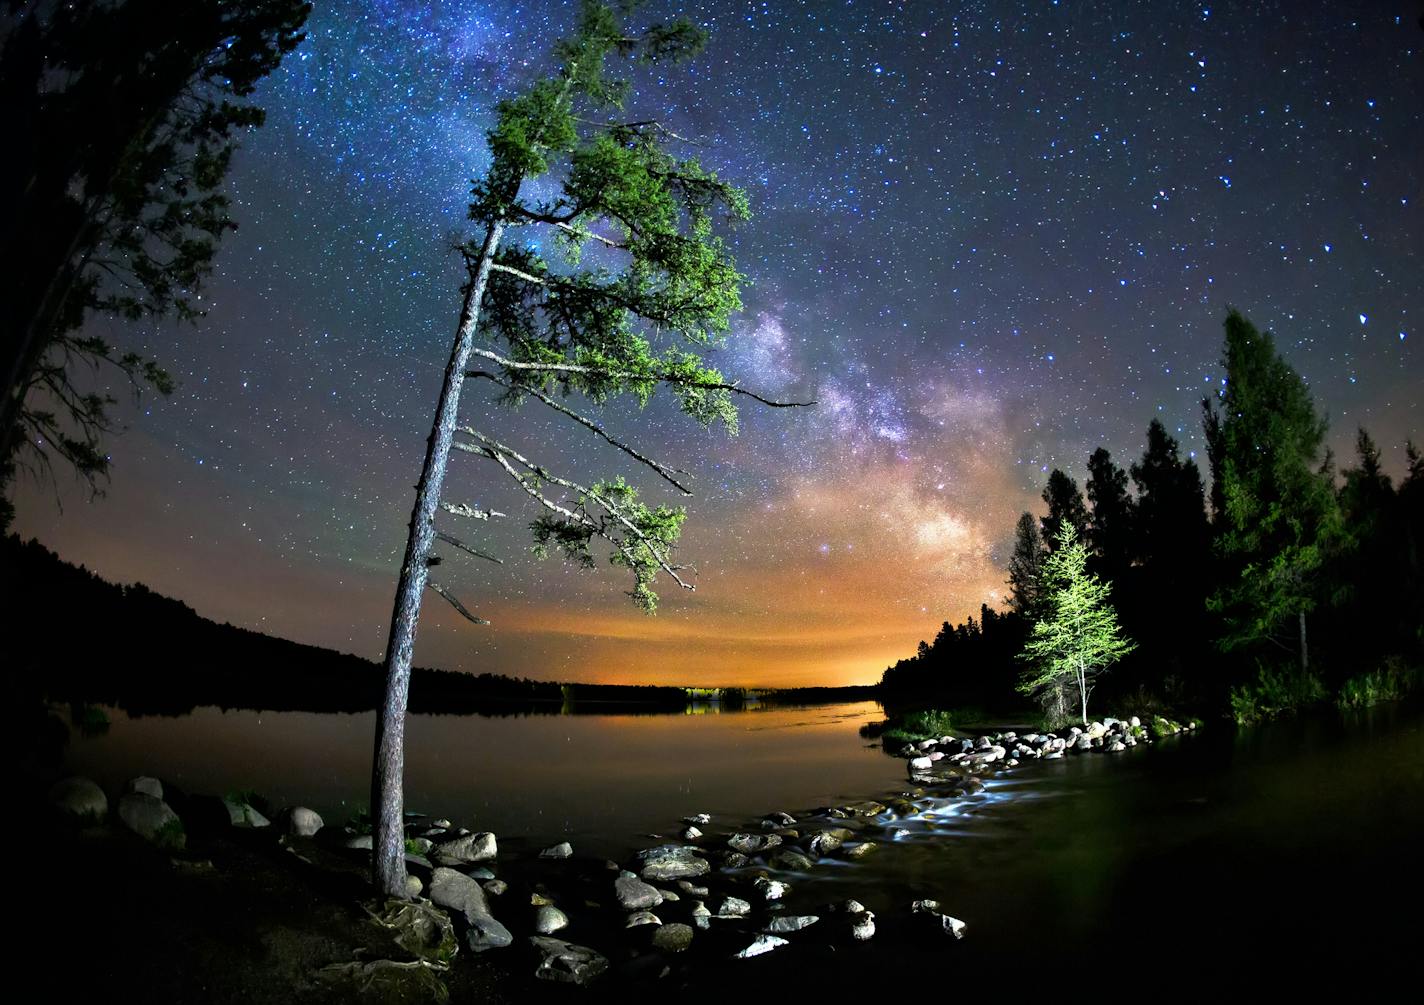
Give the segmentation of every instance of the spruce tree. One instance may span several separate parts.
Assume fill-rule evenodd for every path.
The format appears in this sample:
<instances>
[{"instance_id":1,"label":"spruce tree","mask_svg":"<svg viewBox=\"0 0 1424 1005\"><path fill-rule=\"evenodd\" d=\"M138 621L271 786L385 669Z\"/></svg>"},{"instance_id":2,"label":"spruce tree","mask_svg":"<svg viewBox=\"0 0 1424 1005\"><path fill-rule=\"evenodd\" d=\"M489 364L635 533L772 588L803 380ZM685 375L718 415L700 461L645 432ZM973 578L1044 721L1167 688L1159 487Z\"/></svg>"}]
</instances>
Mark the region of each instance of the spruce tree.
<instances>
[{"instance_id":1,"label":"spruce tree","mask_svg":"<svg viewBox=\"0 0 1424 1005\"><path fill-rule=\"evenodd\" d=\"M1027 618L1033 617L1037 612L1040 594L1040 577L1046 552L1040 532L1038 521L1029 512L1024 512L1016 523L1014 548L1009 561L1009 581L1010 593L1009 602L1011 609L1020 616Z\"/></svg>"},{"instance_id":2,"label":"spruce tree","mask_svg":"<svg viewBox=\"0 0 1424 1005\"><path fill-rule=\"evenodd\" d=\"M1045 546L1050 550L1055 546L1062 525L1066 523L1072 527L1077 537L1084 537L1090 522L1089 514L1076 481L1056 467L1051 473L1041 497L1049 509L1047 515L1041 519L1041 535Z\"/></svg>"},{"instance_id":3,"label":"spruce tree","mask_svg":"<svg viewBox=\"0 0 1424 1005\"><path fill-rule=\"evenodd\" d=\"M1309 671L1307 617L1319 601L1317 576L1338 525L1338 511L1324 443L1328 423L1316 411L1307 385L1280 355L1269 332L1261 332L1234 309L1226 316L1223 360L1227 380L1215 397L1204 400L1205 427L1213 469L1217 551L1225 579L1210 599L1210 607L1223 615L1225 630L1219 644L1226 651L1267 642L1288 650L1292 635L1301 672Z\"/></svg>"},{"instance_id":4,"label":"spruce tree","mask_svg":"<svg viewBox=\"0 0 1424 1005\"><path fill-rule=\"evenodd\" d=\"M1117 580L1133 563L1134 505L1128 490L1128 474L1115 463L1106 449L1099 446L1088 459L1089 478L1086 484L1086 492L1091 508L1088 536L1097 568L1108 579Z\"/></svg>"}]
</instances>

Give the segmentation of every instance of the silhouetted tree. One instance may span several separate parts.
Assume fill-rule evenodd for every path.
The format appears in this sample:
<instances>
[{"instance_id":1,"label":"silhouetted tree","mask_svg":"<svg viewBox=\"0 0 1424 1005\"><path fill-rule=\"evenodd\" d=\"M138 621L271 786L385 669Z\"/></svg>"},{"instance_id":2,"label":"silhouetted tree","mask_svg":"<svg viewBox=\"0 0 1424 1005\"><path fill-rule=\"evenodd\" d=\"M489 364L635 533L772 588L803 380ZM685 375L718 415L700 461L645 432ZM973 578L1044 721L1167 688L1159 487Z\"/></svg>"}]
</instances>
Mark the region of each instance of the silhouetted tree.
<instances>
[{"instance_id":1,"label":"silhouetted tree","mask_svg":"<svg viewBox=\"0 0 1424 1005\"><path fill-rule=\"evenodd\" d=\"M73 379L78 365L112 365L135 385L170 392L173 381L161 367L136 353L120 350L84 324L97 313L132 320L200 316L199 295L223 233L235 227L222 187L240 135L263 122L263 110L252 101L254 88L300 41L310 5L300 0L79 0L6 4L0 27L0 134L6 138L0 165L0 267L8 282L0 316L0 485L19 463L47 471L51 452L69 462L92 486L109 468L100 435L110 428L111 397Z\"/></svg>"},{"instance_id":2,"label":"silhouetted tree","mask_svg":"<svg viewBox=\"0 0 1424 1005\"><path fill-rule=\"evenodd\" d=\"M1050 552L1055 545L1061 528L1065 522L1073 528L1076 537L1083 538L1089 525L1090 517L1076 481L1056 467L1051 473L1041 497L1048 507L1048 514L1041 518L1041 534L1044 545Z\"/></svg>"},{"instance_id":3,"label":"silhouetted tree","mask_svg":"<svg viewBox=\"0 0 1424 1005\"><path fill-rule=\"evenodd\" d=\"M1214 399L1204 400L1204 423L1220 499L1217 521L1217 551L1223 562L1223 579L1211 598L1211 606L1226 618L1221 647L1229 650L1266 640L1287 649L1281 633L1293 622L1301 671L1309 671L1307 616L1318 603L1317 575L1339 519L1324 443L1328 423L1317 414L1307 385L1279 354L1269 333L1260 332L1233 309L1226 318L1223 362L1227 380Z\"/></svg>"},{"instance_id":4,"label":"silhouetted tree","mask_svg":"<svg viewBox=\"0 0 1424 1005\"><path fill-rule=\"evenodd\" d=\"M1091 516L1087 534L1097 568L1102 575L1111 580L1119 579L1134 562L1134 505L1128 490L1128 474L1113 462L1107 449L1099 447L1091 455L1088 462L1089 478L1086 484L1086 494L1091 507Z\"/></svg>"},{"instance_id":5,"label":"silhouetted tree","mask_svg":"<svg viewBox=\"0 0 1424 1005\"><path fill-rule=\"evenodd\" d=\"M607 543L612 563L631 571L631 599L650 613L655 607L654 579L659 573L692 590L672 556L686 511L646 504L622 477L579 484L482 431L457 424L460 396L466 378L481 378L501 389L507 404L536 400L628 455L687 495L679 473L616 439L594 420L558 400L579 393L596 405L625 394L644 404L659 386L671 390L683 412L705 427L718 422L735 431L734 393L750 395L703 361L702 352L721 343L739 303L739 274L715 228L719 222L744 220L748 214L745 196L694 160L674 157L666 145L683 141L664 124L648 118L619 119L629 87L605 75L612 56L661 65L692 56L703 46L704 34L685 20L654 26L630 36L611 7L586 0L573 35L556 46L557 68L499 106L489 137L490 168L474 185L470 215L484 235L462 247L469 276L420 477L395 602L386 658L386 697L378 716L372 787L376 880L382 892L405 897L402 775L409 674L422 596L428 586L464 616L482 624L446 587L429 579L437 539L459 550L489 556L435 527L436 511L480 521L501 515L441 498L451 448L491 461L545 512L532 523L537 552L556 550L585 568L594 566L593 539ZM472 360L489 369L467 370Z\"/></svg>"},{"instance_id":6,"label":"silhouetted tree","mask_svg":"<svg viewBox=\"0 0 1424 1005\"><path fill-rule=\"evenodd\" d=\"M1037 519L1030 513L1024 512L1016 523L1014 548L1009 561L1010 608L1021 616L1030 617L1035 614L1041 594L1039 583L1042 567L1046 554Z\"/></svg>"}]
</instances>

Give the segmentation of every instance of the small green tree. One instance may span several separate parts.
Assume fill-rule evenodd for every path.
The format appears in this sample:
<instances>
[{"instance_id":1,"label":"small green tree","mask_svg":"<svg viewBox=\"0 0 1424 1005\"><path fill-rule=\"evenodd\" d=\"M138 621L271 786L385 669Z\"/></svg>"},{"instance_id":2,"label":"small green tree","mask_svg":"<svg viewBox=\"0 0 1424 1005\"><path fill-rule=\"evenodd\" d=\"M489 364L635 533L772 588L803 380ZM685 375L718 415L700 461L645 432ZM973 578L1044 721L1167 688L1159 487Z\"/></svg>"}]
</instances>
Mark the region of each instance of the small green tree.
<instances>
[{"instance_id":1,"label":"small green tree","mask_svg":"<svg viewBox=\"0 0 1424 1005\"><path fill-rule=\"evenodd\" d=\"M1019 658L1030 664L1019 685L1020 692L1034 695L1068 684L1077 688L1083 723L1087 724L1087 703L1093 679L1135 648L1135 644L1122 635L1109 596L1111 588L1086 570L1088 552L1070 523L1065 521L1060 524L1054 546L1043 567L1044 606L1042 615L1033 625L1031 636Z\"/></svg>"}]
</instances>

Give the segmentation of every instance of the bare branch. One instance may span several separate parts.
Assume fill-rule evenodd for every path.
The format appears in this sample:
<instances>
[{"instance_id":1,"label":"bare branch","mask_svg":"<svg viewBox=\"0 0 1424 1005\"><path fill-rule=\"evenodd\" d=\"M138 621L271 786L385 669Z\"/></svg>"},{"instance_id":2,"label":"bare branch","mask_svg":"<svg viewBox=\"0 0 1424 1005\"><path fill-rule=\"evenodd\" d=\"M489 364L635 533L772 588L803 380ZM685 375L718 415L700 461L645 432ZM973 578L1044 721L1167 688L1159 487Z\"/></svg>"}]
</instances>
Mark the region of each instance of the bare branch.
<instances>
[{"instance_id":1,"label":"bare branch","mask_svg":"<svg viewBox=\"0 0 1424 1005\"><path fill-rule=\"evenodd\" d=\"M509 464L508 458L512 458L540 480L566 488L594 501L619 524L646 546L660 568L684 589L695 590L695 585L687 583L677 574L682 567L672 565L663 550L626 516L621 508L600 494L578 483L559 477L505 445L488 437L469 427L460 427L459 431L478 440L480 445L453 443L452 447L471 453L481 454L494 460L523 487L526 492L548 509L585 527L612 543L632 562L632 557L626 547L606 533L602 525L585 513L576 512L546 498L521 474Z\"/></svg>"},{"instance_id":2,"label":"bare branch","mask_svg":"<svg viewBox=\"0 0 1424 1005\"><path fill-rule=\"evenodd\" d=\"M453 515L480 520L487 520L493 517L505 517L504 513L491 510L480 510L465 504L454 504L442 501L439 505L441 509Z\"/></svg>"},{"instance_id":3,"label":"bare branch","mask_svg":"<svg viewBox=\"0 0 1424 1005\"><path fill-rule=\"evenodd\" d=\"M486 379L516 393L528 393L548 406L574 420L622 451L647 466L685 495L692 496L693 492L676 479L675 474L686 476L687 472L670 468L655 460L644 455L635 449L612 436L598 423L572 410L533 387L517 387L493 374L486 371L471 371L466 377Z\"/></svg>"},{"instance_id":4,"label":"bare branch","mask_svg":"<svg viewBox=\"0 0 1424 1005\"><path fill-rule=\"evenodd\" d=\"M600 122L595 120L579 117L575 117L577 121L590 125L617 130L634 130L651 129L673 140L696 146L707 146L705 142L680 135L670 129L658 120L645 120L629 122Z\"/></svg>"},{"instance_id":5,"label":"bare branch","mask_svg":"<svg viewBox=\"0 0 1424 1005\"><path fill-rule=\"evenodd\" d=\"M722 390L747 396L765 405L778 408L795 407L809 407L818 403L814 400L805 402L772 400L742 388L736 383L701 381L668 374L651 374L613 370L568 363L521 362L504 357L490 350L474 347L473 354L494 362L508 370L519 372L536 372L596 377L606 379L621 379L638 381L666 383L706 390ZM478 370L465 373L467 377L478 376Z\"/></svg>"},{"instance_id":6,"label":"bare branch","mask_svg":"<svg viewBox=\"0 0 1424 1005\"><path fill-rule=\"evenodd\" d=\"M492 623L487 620L480 618L471 613L461 602L458 598L438 583L432 580L427 580L427 586L451 604L460 614L473 623L480 625L488 625Z\"/></svg>"},{"instance_id":7,"label":"bare branch","mask_svg":"<svg viewBox=\"0 0 1424 1005\"><path fill-rule=\"evenodd\" d=\"M581 239L590 239L600 242L608 247L623 250L628 250L628 245L586 229L573 226L567 223L559 221L550 221L552 225L559 229L576 236Z\"/></svg>"},{"instance_id":8,"label":"bare branch","mask_svg":"<svg viewBox=\"0 0 1424 1005\"><path fill-rule=\"evenodd\" d=\"M437 530L435 536L440 540L475 557L481 558L499 564L504 564L502 559L482 551L471 546L459 539L447 533Z\"/></svg>"},{"instance_id":9,"label":"bare branch","mask_svg":"<svg viewBox=\"0 0 1424 1005\"><path fill-rule=\"evenodd\" d=\"M548 280L499 263L492 263L488 266L491 270L505 273L530 283L541 285L549 285Z\"/></svg>"}]
</instances>

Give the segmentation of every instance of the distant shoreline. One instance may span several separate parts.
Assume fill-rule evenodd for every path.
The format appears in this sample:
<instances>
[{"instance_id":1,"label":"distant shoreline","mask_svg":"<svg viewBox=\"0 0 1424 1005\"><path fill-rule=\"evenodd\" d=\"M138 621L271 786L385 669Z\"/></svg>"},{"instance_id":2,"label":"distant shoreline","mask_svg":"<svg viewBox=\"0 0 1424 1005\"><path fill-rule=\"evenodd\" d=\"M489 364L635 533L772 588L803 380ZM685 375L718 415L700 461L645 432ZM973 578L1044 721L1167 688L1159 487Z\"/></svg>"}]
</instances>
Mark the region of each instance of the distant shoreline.
<instances>
[{"instance_id":1,"label":"distant shoreline","mask_svg":"<svg viewBox=\"0 0 1424 1005\"><path fill-rule=\"evenodd\" d=\"M180 601L157 594L141 584L120 587L65 561L36 541L22 542L14 534L0 542L0 616L8 661L20 672L16 677L41 700L118 708L131 715L181 715L200 707L242 708L262 711L369 712L379 706L384 684L382 665L355 655L290 641L205 618ZM817 704L878 699L878 686L768 688L644 686L545 681L418 668L411 674L410 711L414 714L660 713L682 711L695 704L714 704L728 710L760 705Z\"/></svg>"}]
</instances>

